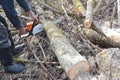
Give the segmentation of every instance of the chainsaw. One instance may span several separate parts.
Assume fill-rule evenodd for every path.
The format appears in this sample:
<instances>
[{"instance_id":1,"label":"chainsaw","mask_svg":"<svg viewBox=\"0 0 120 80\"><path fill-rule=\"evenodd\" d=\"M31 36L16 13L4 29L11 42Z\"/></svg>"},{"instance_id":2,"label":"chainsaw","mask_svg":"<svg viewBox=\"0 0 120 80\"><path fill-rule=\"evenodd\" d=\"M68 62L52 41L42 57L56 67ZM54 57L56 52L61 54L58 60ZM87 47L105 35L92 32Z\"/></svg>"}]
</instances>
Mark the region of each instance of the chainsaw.
<instances>
[{"instance_id":1,"label":"chainsaw","mask_svg":"<svg viewBox=\"0 0 120 80\"><path fill-rule=\"evenodd\" d=\"M21 38L26 37L30 35L34 35L39 33L43 31L44 27L45 26L41 23L38 22L40 21L34 20L36 21L31 22L33 21L27 23L25 27L27 32L26 34L20 35ZM60 19L58 19L54 21L51 21L55 24L59 23L63 20Z\"/></svg>"}]
</instances>

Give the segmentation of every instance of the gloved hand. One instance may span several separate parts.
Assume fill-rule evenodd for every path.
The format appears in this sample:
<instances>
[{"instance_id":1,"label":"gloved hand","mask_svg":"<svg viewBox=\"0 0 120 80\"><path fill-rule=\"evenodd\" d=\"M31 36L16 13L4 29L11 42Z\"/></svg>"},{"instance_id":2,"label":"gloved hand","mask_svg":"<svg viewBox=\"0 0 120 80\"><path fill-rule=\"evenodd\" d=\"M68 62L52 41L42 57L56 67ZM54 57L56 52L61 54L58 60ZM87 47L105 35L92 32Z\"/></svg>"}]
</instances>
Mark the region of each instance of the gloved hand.
<instances>
[{"instance_id":1,"label":"gloved hand","mask_svg":"<svg viewBox=\"0 0 120 80\"><path fill-rule=\"evenodd\" d=\"M29 12L29 13L32 19L33 20L37 20L37 16L35 14L31 9Z\"/></svg>"},{"instance_id":2,"label":"gloved hand","mask_svg":"<svg viewBox=\"0 0 120 80\"><path fill-rule=\"evenodd\" d=\"M27 33L25 28L24 27L20 27L19 30L19 32L22 36L22 34L26 34Z\"/></svg>"}]
</instances>

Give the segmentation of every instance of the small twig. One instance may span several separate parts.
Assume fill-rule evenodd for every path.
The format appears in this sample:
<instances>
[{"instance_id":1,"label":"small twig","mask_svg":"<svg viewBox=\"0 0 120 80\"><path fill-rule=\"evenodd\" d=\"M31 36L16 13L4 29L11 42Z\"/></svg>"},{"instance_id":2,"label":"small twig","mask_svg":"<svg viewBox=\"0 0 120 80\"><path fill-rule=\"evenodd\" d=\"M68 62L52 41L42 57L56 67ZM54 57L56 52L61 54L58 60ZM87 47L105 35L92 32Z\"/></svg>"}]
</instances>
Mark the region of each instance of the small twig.
<instances>
[{"instance_id":1,"label":"small twig","mask_svg":"<svg viewBox=\"0 0 120 80\"><path fill-rule=\"evenodd\" d=\"M35 53L37 53L33 51L35 50L32 50L32 46L30 45L28 40L25 39L28 46L28 48L31 54L33 54L37 61L38 63L39 61L39 63L42 67L50 76L50 77L54 79L54 78L47 70L44 66L42 62L42 60L41 62ZM30 74L31 74L31 73L30 72Z\"/></svg>"},{"instance_id":2,"label":"small twig","mask_svg":"<svg viewBox=\"0 0 120 80\"><path fill-rule=\"evenodd\" d=\"M45 71L47 71L47 70L41 62L34 52L32 51L33 54L36 59L40 64Z\"/></svg>"},{"instance_id":3,"label":"small twig","mask_svg":"<svg viewBox=\"0 0 120 80\"><path fill-rule=\"evenodd\" d=\"M29 78L27 77L31 76L31 78L36 76L38 74L15 74L15 77L11 80L16 80L18 78ZM13 75L14 75L14 74L13 73Z\"/></svg>"},{"instance_id":4,"label":"small twig","mask_svg":"<svg viewBox=\"0 0 120 80\"><path fill-rule=\"evenodd\" d=\"M47 40L42 37L41 38L38 34L39 38L40 39L44 41L48 44L50 44Z\"/></svg>"},{"instance_id":5,"label":"small twig","mask_svg":"<svg viewBox=\"0 0 120 80\"><path fill-rule=\"evenodd\" d=\"M115 14L115 13L117 6L116 1L114 4L113 12L111 18L110 24L110 28L112 28L113 21Z\"/></svg>"},{"instance_id":6,"label":"small twig","mask_svg":"<svg viewBox=\"0 0 120 80\"><path fill-rule=\"evenodd\" d=\"M109 8L111 5L112 4L116 1L114 0L111 1L105 5L106 6L102 8L101 16L102 15L103 15L107 8ZM108 0L104 0L106 1Z\"/></svg>"},{"instance_id":7,"label":"small twig","mask_svg":"<svg viewBox=\"0 0 120 80\"><path fill-rule=\"evenodd\" d=\"M61 0L61 6L66 16L69 23L69 26L70 24L73 28L75 26L73 25L71 20L70 19L66 10L63 4L64 3L63 0ZM70 30L69 32L71 32ZM70 37L70 36L69 35L69 37Z\"/></svg>"},{"instance_id":8,"label":"small twig","mask_svg":"<svg viewBox=\"0 0 120 80\"><path fill-rule=\"evenodd\" d=\"M102 4L102 0L99 0L99 1L96 7L93 12L95 14L101 5Z\"/></svg>"},{"instance_id":9,"label":"small twig","mask_svg":"<svg viewBox=\"0 0 120 80\"><path fill-rule=\"evenodd\" d=\"M26 41L29 49L32 54L33 54L36 59L40 64L43 68L45 70L47 70L44 66L36 55L35 52L34 53L31 47L33 47L28 43L30 42Z\"/></svg>"},{"instance_id":10,"label":"small twig","mask_svg":"<svg viewBox=\"0 0 120 80\"><path fill-rule=\"evenodd\" d=\"M68 14L63 4L64 3L63 0L61 0L61 6L67 18L69 23L71 23L68 25L72 25L70 26L74 27L71 20L70 19Z\"/></svg>"},{"instance_id":11,"label":"small twig","mask_svg":"<svg viewBox=\"0 0 120 80\"><path fill-rule=\"evenodd\" d=\"M35 57L42 67L51 77L51 78L55 79L54 78L48 71L44 66L36 55L37 54L33 53L34 57Z\"/></svg>"},{"instance_id":12,"label":"small twig","mask_svg":"<svg viewBox=\"0 0 120 80\"><path fill-rule=\"evenodd\" d=\"M10 80L13 80L11 75L9 76Z\"/></svg>"},{"instance_id":13,"label":"small twig","mask_svg":"<svg viewBox=\"0 0 120 80\"><path fill-rule=\"evenodd\" d=\"M27 59L14 58L12 59L17 62L20 62L25 63L23 62L28 63L40 63L39 61L31 61ZM40 62L44 64L59 64L59 62L52 62L46 61L48 62L44 61L42 61Z\"/></svg>"},{"instance_id":14,"label":"small twig","mask_svg":"<svg viewBox=\"0 0 120 80\"><path fill-rule=\"evenodd\" d=\"M92 43L91 43L87 37L86 37L81 31L79 35L82 39L83 41L84 39L84 42L87 46L87 43L91 45L88 45L88 48L91 49L91 47L92 47L98 50L102 50L102 49L96 46Z\"/></svg>"},{"instance_id":15,"label":"small twig","mask_svg":"<svg viewBox=\"0 0 120 80\"><path fill-rule=\"evenodd\" d=\"M108 0L104 0L107 5L109 3Z\"/></svg>"},{"instance_id":16,"label":"small twig","mask_svg":"<svg viewBox=\"0 0 120 80\"><path fill-rule=\"evenodd\" d=\"M60 12L59 13L61 12L51 7L45 3L40 0L37 0L37 2L38 2L52 10L56 12Z\"/></svg>"},{"instance_id":17,"label":"small twig","mask_svg":"<svg viewBox=\"0 0 120 80\"><path fill-rule=\"evenodd\" d=\"M63 0L61 0L61 6L64 11L65 14L69 21L70 21L68 14L65 8L64 7L63 2L64 4Z\"/></svg>"},{"instance_id":18,"label":"small twig","mask_svg":"<svg viewBox=\"0 0 120 80\"><path fill-rule=\"evenodd\" d=\"M109 80L112 80L112 59L114 54L112 54L110 60L110 71Z\"/></svg>"},{"instance_id":19,"label":"small twig","mask_svg":"<svg viewBox=\"0 0 120 80\"><path fill-rule=\"evenodd\" d=\"M38 39L38 44L43 54L44 60L45 62L47 58L46 57L45 52L42 47L40 43L37 35L36 34L36 38Z\"/></svg>"},{"instance_id":20,"label":"small twig","mask_svg":"<svg viewBox=\"0 0 120 80\"><path fill-rule=\"evenodd\" d=\"M19 17L25 19L32 20L32 19L26 16L20 15L18 15Z\"/></svg>"},{"instance_id":21,"label":"small twig","mask_svg":"<svg viewBox=\"0 0 120 80\"><path fill-rule=\"evenodd\" d=\"M32 55L31 51L31 47L28 40L27 39L26 37L25 40L25 41L27 45L29 51ZM31 74L31 69L30 69L29 73ZM30 76L29 74L29 78L31 78L31 75ZM31 64L31 63L30 62L30 64Z\"/></svg>"}]
</instances>

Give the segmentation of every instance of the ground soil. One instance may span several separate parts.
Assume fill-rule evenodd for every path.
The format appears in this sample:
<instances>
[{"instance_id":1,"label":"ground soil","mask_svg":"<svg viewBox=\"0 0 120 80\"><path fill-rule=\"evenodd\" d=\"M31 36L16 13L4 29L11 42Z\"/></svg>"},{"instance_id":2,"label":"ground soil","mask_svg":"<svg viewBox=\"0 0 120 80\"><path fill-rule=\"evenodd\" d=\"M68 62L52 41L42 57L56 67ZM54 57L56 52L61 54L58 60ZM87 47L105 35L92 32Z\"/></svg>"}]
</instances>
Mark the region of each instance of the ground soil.
<instances>
[{"instance_id":1,"label":"ground soil","mask_svg":"<svg viewBox=\"0 0 120 80\"><path fill-rule=\"evenodd\" d=\"M14 42L16 45L19 44L23 43L26 45L25 48L17 55L13 57L22 59L23 60L18 62L21 63L24 65L25 65L26 69L23 73L19 74L8 74L4 73L2 66L1 67L0 76L0 80L68 80L68 78L65 72L60 65L58 60L57 59L57 58L51 50L50 43L44 30L41 33L37 34L37 38L39 39L39 45L36 37L30 36L29 37L20 39L18 34L14 35L13 36ZM49 20L52 21L56 19L61 18L62 20L63 21L56 25L63 31L63 36L64 34L69 42L70 40L71 45L73 45L76 50L81 54L87 58L93 68L93 70L91 73L98 77L98 80L120 80L120 75L117 75L117 78L111 79L113 78L105 77L108 76L107 71L106 74L105 72L106 76L101 72L103 71L98 70L98 67L95 63L96 60L93 58L97 55L94 53L98 53L102 50L104 49L108 49L110 48L105 48L98 46L100 45L95 45L91 43L89 43L89 41L82 33L78 33L78 29L81 28L83 28L83 23L76 20L69 16L68 18L65 14L63 14L57 13L43 5L39 3L36 3L36 1L29 0L29 2L34 12L35 10L36 12L35 7L36 5L41 7L43 10L44 14L40 14L40 22L43 16L48 22ZM95 21L99 21L101 23L108 22L108 24L107 24L108 26L111 20L111 15L113 14L113 10L114 4L117 2L114 0L106 0L104 1L103 1L99 9L94 15L94 19ZM117 10L116 8L115 15L113 18L113 24L112 26L113 28L118 26L117 21ZM16 8L20 15L28 16L19 6L18 8L18 4L16 4ZM73 6L69 0L65 0L64 5L66 9L69 6L73 7ZM83 4L85 7L86 9L87 0L81 0ZM21 19L24 24L30 21L31 20ZM99 56L97 56L97 61L104 63L104 61L101 61ZM60 4L60 0L54 0L54 1L56 4ZM42 63L39 61L45 61L50 63ZM117 55L117 60L119 61L119 60L120 55ZM119 62L118 61L115 65L118 65L120 68ZM99 0L95 0L96 2L95 6ZM119 52L119 50L115 48L116 49L114 50ZM12 28L9 29L13 30L13 27L10 25ZM78 44L83 44L83 46L81 46ZM115 49L109 49L112 51ZM44 57L43 53L45 53L45 57ZM116 59L114 55L115 60L116 62ZM10 24L9 20L8 23L9 24ZM114 59L112 59L113 61L114 63ZM89 44L90 48L88 46ZM25 60L30 60L28 61ZM101 64L104 65L106 64Z\"/></svg>"}]
</instances>

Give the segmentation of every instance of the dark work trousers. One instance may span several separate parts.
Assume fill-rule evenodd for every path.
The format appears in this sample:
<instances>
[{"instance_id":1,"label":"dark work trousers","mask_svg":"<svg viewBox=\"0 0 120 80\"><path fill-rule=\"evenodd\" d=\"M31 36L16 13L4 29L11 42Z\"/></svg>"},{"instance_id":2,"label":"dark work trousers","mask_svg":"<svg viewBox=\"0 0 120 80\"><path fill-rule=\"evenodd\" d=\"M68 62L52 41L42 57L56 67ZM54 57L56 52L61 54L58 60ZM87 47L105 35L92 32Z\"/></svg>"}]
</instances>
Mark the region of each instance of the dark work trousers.
<instances>
[{"instance_id":1,"label":"dark work trousers","mask_svg":"<svg viewBox=\"0 0 120 80\"><path fill-rule=\"evenodd\" d=\"M1 63L3 66L7 66L12 65L12 52L10 47L6 47L8 48L0 48L0 59Z\"/></svg>"},{"instance_id":2,"label":"dark work trousers","mask_svg":"<svg viewBox=\"0 0 120 80\"><path fill-rule=\"evenodd\" d=\"M9 29L8 30L8 26L6 22L5 18L0 15L0 22L3 23L7 30L9 39L11 43L11 47L12 49L15 48L14 42L13 41L12 36Z\"/></svg>"},{"instance_id":3,"label":"dark work trousers","mask_svg":"<svg viewBox=\"0 0 120 80\"><path fill-rule=\"evenodd\" d=\"M12 64L12 57L11 44L10 39L9 41L8 31L4 24L1 22L0 23L0 60L3 66L7 66Z\"/></svg>"}]
</instances>

